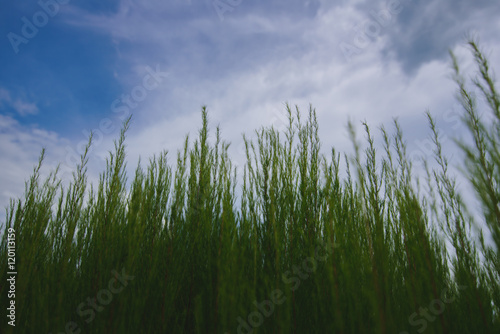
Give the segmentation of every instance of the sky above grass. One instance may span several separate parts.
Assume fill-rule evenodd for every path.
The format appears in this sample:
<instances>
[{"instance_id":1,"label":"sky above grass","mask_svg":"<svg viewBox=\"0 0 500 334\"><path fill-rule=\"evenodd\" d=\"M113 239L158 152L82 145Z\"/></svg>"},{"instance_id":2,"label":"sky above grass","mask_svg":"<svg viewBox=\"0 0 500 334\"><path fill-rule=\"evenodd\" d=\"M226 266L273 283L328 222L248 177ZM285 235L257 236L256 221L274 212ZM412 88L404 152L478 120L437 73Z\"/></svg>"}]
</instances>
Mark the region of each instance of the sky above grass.
<instances>
[{"instance_id":1,"label":"sky above grass","mask_svg":"<svg viewBox=\"0 0 500 334\"><path fill-rule=\"evenodd\" d=\"M251 137L254 129L272 125L282 130L286 124L285 103L298 106L305 114L311 103L316 109L325 153L334 145L339 152L351 149L346 128L347 121L351 119L361 132L361 122L366 121L375 128L384 123L389 130L394 117L402 124L411 157L428 157L431 152L427 140L429 132L424 114L428 109L436 118L451 156L452 137L460 137L463 129L458 122L460 109L454 97L455 86L451 79L449 50L454 50L466 74L473 68L470 56L464 45L466 35L478 36L494 67L500 70L500 7L496 1L436 0L364 1L324 0L168 0L131 1L31 0L14 2L3 1L0 5L0 163L0 207L6 207L11 196L20 196L43 147L47 150L44 173L61 164L61 175L67 179L92 130L95 134L95 144L89 157L89 179L95 181L105 165L105 159L119 133L122 120L133 115L127 141L129 173L134 170L140 157L144 163L154 154L167 148L172 163L187 134L194 138L201 124L200 109L204 105L208 106L211 129L220 124L222 137L231 142L230 155L240 167L244 163L242 132Z\"/></svg>"}]
</instances>

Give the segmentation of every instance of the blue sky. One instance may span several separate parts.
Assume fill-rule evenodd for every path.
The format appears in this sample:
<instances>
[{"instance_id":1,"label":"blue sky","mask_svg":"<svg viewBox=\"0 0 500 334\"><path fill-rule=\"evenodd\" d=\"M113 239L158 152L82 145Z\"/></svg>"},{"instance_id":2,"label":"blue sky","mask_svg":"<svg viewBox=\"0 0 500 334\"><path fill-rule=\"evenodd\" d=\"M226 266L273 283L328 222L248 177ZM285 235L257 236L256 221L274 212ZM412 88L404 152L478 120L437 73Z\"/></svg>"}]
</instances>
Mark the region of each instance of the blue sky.
<instances>
[{"instance_id":1,"label":"blue sky","mask_svg":"<svg viewBox=\"0 0 500 334\"><path fill-rule=\"evenodd\" d=\"M230 155L240 165L244 164L241 133L251 134L259 126L284 127L285 101L306 112L310 103L316 108L325 152L332 146L341 151L351 151L345 124L350 119L358 125L366 119L374 128L384 123L388 128L394 116L400 120L413 157L430 154L425 141L429 133L424 114L427 109L435 115L447 147L451 147L451 140L463 131L456 121L460 110L453 96L455 87L450 78L450 61L447 50L454 50L466 72L473 68L469 54L464 45L464 35L471 34L478 36L494 67L500 63L500 7L496 1L436 0L432 1L410 0L371 1L323 0L201 0L137 1L26 0L0 3L0 169L0 206L5 208L10 197L23 195L25 180L30 174L42 148L47 150L44 174L60 162L64 177L69 177L74 155L79 153L91 130L96 131L96 142L89 160L89 177L94 182L105 165L104 159L117 137L121 121L127 114L134 114L127 140L129 177L140 156L143 161L167 148L172 162L187 133L194 137L200 125L200 106L207 105L212 130L220 123L223 138L231 142Z\"/></svg>"}]
</instances>

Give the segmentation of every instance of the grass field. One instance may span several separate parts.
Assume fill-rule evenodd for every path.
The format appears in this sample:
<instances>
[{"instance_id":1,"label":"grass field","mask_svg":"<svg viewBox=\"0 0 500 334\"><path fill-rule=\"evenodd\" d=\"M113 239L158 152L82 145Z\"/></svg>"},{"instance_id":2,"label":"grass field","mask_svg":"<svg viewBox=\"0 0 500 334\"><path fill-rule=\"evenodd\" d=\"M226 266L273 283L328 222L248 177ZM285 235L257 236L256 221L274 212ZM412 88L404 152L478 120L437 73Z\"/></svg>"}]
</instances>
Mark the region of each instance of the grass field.
<instances>
[{"instance_id":1,"label":"grass field","mask_svg":"<svg viewBox=\"0 0 500 334\"><path fill-rule=\"evenodd\" d=\"M45 152L27 183L24 198L10 202L0 248L0 296L3 317L0 332L6 333L500 333L500 101L488 63L474 41L468 42L477 64L477 81L471 83L487 102L489 110L478 110L474 96L452 55L459 99L463 107L463 121L472 136L471 145L457 143L467 156L462 165L480 203L485 236L473 234L473 227L479 225L478 217L471 216L456 186L456 176L450 172L434 119L428 115L438 168L425 167L427 178L421 182L425 191L418 191L399 123L390 124L391 131L380 129L383 141L377 144L368 124L364 129L365 145L359 144L353 126L349 126L355 154L341 154L332 148L330 156L321 155L316 114L312 107L306 115L288 107L289 127L282 134L269 127L258 130L255 142L245 140L247 160L240 183L228 153L228 144L219 137L219 129L210 135L204 107L200 132L193 144L186 136L185 146L177 153L175 171L168 162L173 157L165 151L150 159L146 167L138 166L130 187L126 188L126 121L96 188L88 185L86 174L87 155L83 155L69 187L62 187L56 173L41 181L39 173ZM241 196L236 196L236 187L241 187ZM478 115L487 113L487 121ZM491 244L483 240L491 235Z\"/></svg>"}]
</instances>

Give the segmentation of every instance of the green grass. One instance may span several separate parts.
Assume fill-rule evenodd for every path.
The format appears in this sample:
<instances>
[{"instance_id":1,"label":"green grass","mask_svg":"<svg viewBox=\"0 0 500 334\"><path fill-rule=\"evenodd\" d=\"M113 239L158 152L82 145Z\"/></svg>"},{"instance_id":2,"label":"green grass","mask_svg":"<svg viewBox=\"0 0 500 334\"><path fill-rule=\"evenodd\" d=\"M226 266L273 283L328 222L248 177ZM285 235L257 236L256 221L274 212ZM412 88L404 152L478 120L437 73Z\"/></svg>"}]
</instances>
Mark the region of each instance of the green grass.
<instances>
[{"instance_id":1,"label":"green grass","mask_svg":"<svg viewBox=\"0 0 500 334\"><path fill-rule=\"evenodd\" d=\"M419 192L399 123L395 120L392 133L381 127L382 143L375 143L370 127L364 124L365 146L359 145L353 125L349 125L355 155L341 154L332 149L328 156L322 155L315 110L311 108L304 121L300 112L287 106L289 126L282 134L269 127L257 130L255 142L245 138L246 160L240 185L235 184L239 176L227 153L229 144L221 140L217 127L214 143L210 141L206 108L202 109L202 127L193 145L186 136L184 148L177 153L176 170L171 169L167 151L151 158L144 169L140 163L127 190L125 135L130 121L126 121L96 188L88 186L86 175L87 151L82 157L69 187L63 188L56 172L43 181L39 179L44 153L26 185L25 197L10 202L0 249L0 300L4 313L9 304L7 236L15 230L16 274L15 292L16 326L12 328L4 314L0 327L0 333L278 333L500 333L500 102L488 62L472 39L469 44L478 66L478 78L473 82L487 102L488 109L480 112L452 54L459 99L464 108L463 120L473 139L469 144L458 142L466 157L463 168L481 204L482 217L471 216L448 165L434 118L428 113L430 132L435 144L434 168L425 163L425 193ZM486 236L471 233L482 218L489 230ZM478 115L488 111L488 121ZM490 234L494 243L484 241ZM240 186L241 196L235 196Z\"/></svg>"}]
</instances>

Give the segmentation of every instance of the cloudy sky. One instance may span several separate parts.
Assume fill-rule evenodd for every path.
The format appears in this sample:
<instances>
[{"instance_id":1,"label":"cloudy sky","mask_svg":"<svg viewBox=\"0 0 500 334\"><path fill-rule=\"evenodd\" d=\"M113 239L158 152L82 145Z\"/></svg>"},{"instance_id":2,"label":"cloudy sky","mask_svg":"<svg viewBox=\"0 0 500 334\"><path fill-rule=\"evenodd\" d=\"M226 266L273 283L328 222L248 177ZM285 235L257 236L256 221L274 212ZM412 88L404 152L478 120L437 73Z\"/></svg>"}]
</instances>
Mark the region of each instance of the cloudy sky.
<instances>
[{"instance_id":1,"label":"cloudy sky","mask_svg":"<svg viewBox=\"0 0 500 334\"><path fill-rule=\"evenodd\" d=\"M67 177L91 130L95 131L95 144L90 159L89 177L95 181L105 164L104 159L118 135L122 120L132 113L133 117L127 140L129 171L134 170L140 155L144 162L155 153L168 148L172 162L187 133L194 137L200 125L200 109L204 105L208 106L211 129L220 125L223 138L233 143L229 151L236 162L242 164L242 133L250 134L260 126L284 127L286 101L306 112L310 103L316 109L325 153L332 145L341 151L351 150L345 125L351 119L358 126L365 120L375 127L386 124L387 128L396 116L402 124L412 157L430 154L426 141L429 133L424 114L427 109L435 115L445 142L461 133L461 128L457 121L460 109L454 97L455 85L450 79L450 61L448 50L453 49L465 71L473 68L463 37L469 34L478 36L494 67L500 63L500 6L493 0L391 0L387 1L339 0L108 0L25 0L20 1L3 1L0 5L0 175L0 206L5 208L10 197L23 195L25 180L30 174L42 148L47 150L45 173L59 163Z\"/></svg>"}]
</instances>

